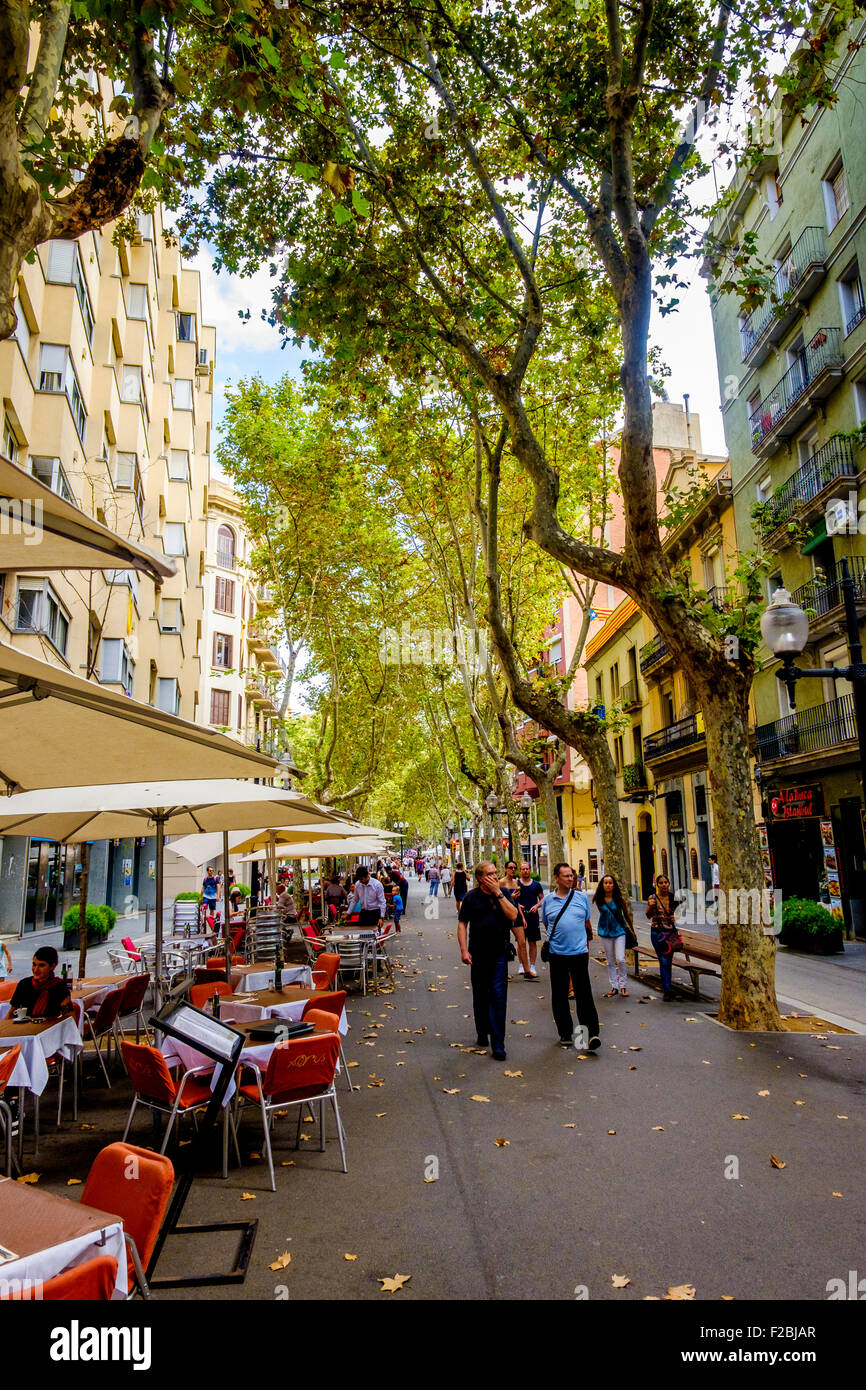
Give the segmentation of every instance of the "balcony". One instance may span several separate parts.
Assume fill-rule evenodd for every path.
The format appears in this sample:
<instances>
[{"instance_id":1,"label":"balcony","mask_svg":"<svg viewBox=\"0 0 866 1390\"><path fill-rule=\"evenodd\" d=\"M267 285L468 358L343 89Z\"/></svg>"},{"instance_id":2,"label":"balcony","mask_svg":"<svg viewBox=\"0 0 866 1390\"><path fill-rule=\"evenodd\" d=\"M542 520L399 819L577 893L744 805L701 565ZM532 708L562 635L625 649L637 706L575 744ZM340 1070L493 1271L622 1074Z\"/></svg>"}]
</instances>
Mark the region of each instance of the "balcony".
<instances>
[{"instance_id":1,"label":"balcony","mask_svg":"<svg viewBox=\"0 0 866 1390\"><path fill-rule=\"evenodd\" d=\"M662 638L657 633L640 651L639 661L641 673L645 675L653 671L666 661L671 658L671 653Z\"/></svg>"},{"instance_id":2,"label":"balcony","mask_svg":"<svg viewBox=\"0 0 866 1390\"><path fill-rule=\"evenodd\" d=\"M830 395L842 377L843 356L840 344L840 330L836 328L819 328L800 352L797 358L749 418L753 454L760 458L766 457L776 448L781 440L794 434L816 407Z\"/></svg>"},{"instance_id":3,"label":"balcony","mask_svg":"<svg viewBox=\"0 0 866 1390\"><path fill-rule=\"evenodd\" d=\"M714 610L718 613L726 611L728 599L728 589L726 585L717 585L710 588L707 592L709 601Z\"/></svg>"},{"instance_id":4,"label":"balcony","mask_svg":"<svg viewBox=\"0 0 866 1390\"><path fill-rule=\"evenodd\" d=\"M846 336L850 334L866 316L866 303L861 303L856 309L852 316L847 320L845 331Z\"/></svg>"},{"instance_id":5,"label":"balcony","mask_svg":"<svg viewBox=\"0 0 866 1390\"><path fill-rule=\"evenodd\" d=\"M777 761L796 756L814 754L855 741L857 734L852 693L848 693L838 699L800 711L777 721L757 727L755 731L757 760L763 763Z\"/></svg>"},{"instance_id":6,"label":"balcony","mask_svg":"<svg viewBox=\"0 0 866 1390\"><path fill-rule=\"evenodd\" d=\"M753 311L741 326L742 361L753 368L763 363L775 343L779 342L796 318L802 304L806 303L826 276L826 241L824 229L820 227L807 227L798 239L785 263L774 275L770 295L770 303L764 303Z\"/></svg>"},{"instance_id":7,"label":"balcony","mask_svg":"<svg viewBox=\"0 0 866 1390\"><path fill-rule=\"evenodd\" d=\"M219 568L233 570L236 566L236 556L233 548L229 547L218 547L216 551L216 563Z\"/></svg>"},{"instance_id":8,"label":"balcony","mask_svg":"<svg viewBox=\"0 0 866 1390\"><path fill-rule=\"evenodd\" d=\"M705 741L705 729L702 715L694 714L644 738L644 759L646 763L650 762L686 748L690 748Z\"/></svg>"},{"instance_id":9,"label":"balcony","mask_svg":"<svg viewBox=\"0 0 866 1390\"><path fill-rule=\"evenodd\" d=\"M272 709L276 708L272 689L264 676L252 671L248 671L245 676L245 690L253 704L270 705Z\"/></svg>"},{"instance_id":10,"label":"balcony","mask_svg":"<svg viewBox=\"0 0 866 1390\"><path fill-rule=\"evenodd\" d=\"M788 479L764 505L760 524L763 538L768 544L772 544L779 529L799 516L807 514L828 489L835 487L841 480L856 477L859 470L851 441L840 435L834 435L829 441L812 455L803 466Z\"/></svg>"},{"instance_id":11,"label":"balcony","mask_svg":"<svg viewBox=\"0 0 866 1390\"><path fill-rule=\"evenodd\" d=\"M645 768L643 762L638 761L624 766L622 770L623 790L625 794L643 792L647 791L647 780Z\"/></svg>"},{"instance_id":12,"label":"balcony","mask_svg":"<svg viewBox=\"0 0 866 1390\"><path fill-rule=\"evenodd\" d=\"M629 710L643 703L641 695L638 681L635 679L624 684L619 693L619 702L623 710Z\"/></svg>"},{"instance_id":13,"label":"balcony","mask_svg":"<svg viewBox=\"0 0 866 1390\"><path fill-rule=\"evenodd\" d=\"M810 619L810 635L818 637L828 625L824 620L838 614L844 603L843 591L841 587L842 575L841 562L831 566L825 567L821 576L812 579L792 593L792 601L806 611ZM861 556L848 557L849 573L855 584L855 598L858 605L866 605L866 560Z\"/></svg>"}]
</instances>

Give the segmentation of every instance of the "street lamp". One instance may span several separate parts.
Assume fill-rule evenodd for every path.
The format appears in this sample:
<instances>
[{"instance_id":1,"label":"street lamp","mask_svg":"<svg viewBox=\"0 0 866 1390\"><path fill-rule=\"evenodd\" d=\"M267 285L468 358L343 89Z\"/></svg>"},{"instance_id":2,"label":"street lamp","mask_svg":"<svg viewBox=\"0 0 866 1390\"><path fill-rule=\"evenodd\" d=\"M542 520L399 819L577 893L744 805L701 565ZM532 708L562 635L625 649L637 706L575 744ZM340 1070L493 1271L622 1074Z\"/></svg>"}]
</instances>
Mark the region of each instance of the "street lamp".
<instances>
[{"instance_id":1,"label":"street lamp","mask_svg":"<svg viewBox=\"0 0 866 1390\"><path fill-rule=\"evenodd\" d=\"M526 789L521 798L520 803L521 809L525 811L527 816L527 834L529 858L530 867L534 869L532 851L531 807L532 809L533 799Z\"/></svg>"},{"instance_id":2,"label":"street lamp","mask_svg":"<svg viewBox=\"0 0 866 1390\"><path fill-rule=\"evenodd\" d=\"M783 663L776 675L787 687L791 708L795 709L795 688L797 680L803 678L825 678L848 681L852 685L855 725L859 744L862 786L866 791L866 667L862 660L862 649L856 605L857 585L849 572L847 558L841 560L842 576L840 586L844 604L850 663L848 667L813 668L805 669L795 666L794 658L802 653L808 640L809 621L802 609L792 602L790 594L782 587L775 591L760 623L762 635L768 647Z\"/></svg>"},{"instance_id":3,"label":"street lamp","mask_svg":"<svg viewBox=\"0 0 866 1390\"><path fill-rule=\"evenodd\" d=\"M403 856L403 832L408 830L409 826L409 822L394 822L394 830L399 831L400 841L400 860L402 866Z\"/></svg>"}]
</instances>

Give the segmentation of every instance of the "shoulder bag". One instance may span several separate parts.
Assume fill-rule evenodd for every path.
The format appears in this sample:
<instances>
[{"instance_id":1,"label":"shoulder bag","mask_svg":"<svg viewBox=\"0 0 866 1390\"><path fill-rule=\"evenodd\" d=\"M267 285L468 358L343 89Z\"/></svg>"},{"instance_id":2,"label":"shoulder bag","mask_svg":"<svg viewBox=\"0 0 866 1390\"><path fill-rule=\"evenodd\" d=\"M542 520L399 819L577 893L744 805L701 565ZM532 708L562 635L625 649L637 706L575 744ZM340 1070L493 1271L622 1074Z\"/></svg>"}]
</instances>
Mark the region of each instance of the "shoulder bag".
<instances>
[{"instance_id":1,"label":"shoulder bag","mask_svg":"<svg viewBox=\"0 0 866 1390\"><path fill-rule=\"evenodd\" d=\"M540 955L543 962L547 963L549 959L550 951L549 947L556 928L563 914L567 908L574 894L575 889L572 889L553 923L553 927L549 933L547 939L541 946Z\"/></svg>"}]
</instances>

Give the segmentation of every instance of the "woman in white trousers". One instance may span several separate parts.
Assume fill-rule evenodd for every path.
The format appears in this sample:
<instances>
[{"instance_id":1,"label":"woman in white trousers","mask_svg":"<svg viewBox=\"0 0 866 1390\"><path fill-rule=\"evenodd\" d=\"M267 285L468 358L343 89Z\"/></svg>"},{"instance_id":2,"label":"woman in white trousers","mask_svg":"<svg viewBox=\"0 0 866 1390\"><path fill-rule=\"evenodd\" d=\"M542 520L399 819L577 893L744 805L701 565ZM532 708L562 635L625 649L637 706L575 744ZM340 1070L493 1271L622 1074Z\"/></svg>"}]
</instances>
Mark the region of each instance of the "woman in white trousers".
<instances>
[{"instance_id":1,"label":"woman in white trousers","mask_svg":"<svg viewBox=\"0 0 866 1390\"><path fill-rule=\"evenodd\" d=\"M626 926L632 927L632 916L629 904L612 875L604 875L594 897L594 902L599 911L598 934L604 948L609 972L610 990L604 997L628 997L626 964L625 966Z\"/></svg>"}]
</instances>

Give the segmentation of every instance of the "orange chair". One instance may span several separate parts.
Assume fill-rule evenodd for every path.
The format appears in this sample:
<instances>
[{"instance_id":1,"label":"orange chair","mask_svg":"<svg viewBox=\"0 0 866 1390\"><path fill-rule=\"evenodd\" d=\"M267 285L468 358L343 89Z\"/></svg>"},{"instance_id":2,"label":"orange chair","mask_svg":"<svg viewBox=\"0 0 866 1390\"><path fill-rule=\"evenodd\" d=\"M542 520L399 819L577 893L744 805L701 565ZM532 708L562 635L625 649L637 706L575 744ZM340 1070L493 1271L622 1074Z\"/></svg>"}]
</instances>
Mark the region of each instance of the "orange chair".
<instances>
[{"instance_id":1,"label":"orange chair","mask_svg":"<svg viewBox=\"0 0 866 1390\"><path fill-rule=\"evenodd\" d=\"M194 1008L203 1009L206 1003L216 995L223 996L229 996L233 993L232 986L223 978L212 983L196 984L190 987L190 1002Z\"/></svg>"},{"instance_id":2,"label":"orange chair","mask_svg":"<svg viewBox=\"0 0 866 1390\"><path fill-rule=\"evenodd\" d=\"M106 1085L110 1088L111 1084L100 1046L102 1040L106 1039L106 1051L109 1062L112 1038L117 1043L117 1023L126 986L121 985L106 995L100 1004L93 1019L86 1011L83 1017L84 1049L77 1056L76 1061L79 1068L83 1068L84 1057L96 1054L106 1080Z\"/></svg>"},{"instance_id":3,"label":"orange chair","mask_svg":"<svg viewBox=\"0 0 866 1390\"><path fill-rule=\"evenodd\" d=\"M338 953L328 951L324 951L317 957L316 964L317 971L323 971L327 973L329 982L328 989L333 990L336 988L337 978L340 962L340 958Z\"/></svg>"},{"instance_id":4,"label":"orange chair","mask_svg":"<svg viewBox=\"0 0 866 1390\"><path fill-rule=\"evenodd\" d=\"M37 1297L45 1301L110 1301L116 1285L118 1262L114 1257L102 1255L68 1270L43 1283ZM28 1301L36 1296L35 1292L20 1286L7 1293L0 1293L0 1301Z\"/></svg>"},{"instance_id":5,"label":"orange chair","mask_svg":"<svg viewBox=\"0 0 866 1390\"><path fill-rule=\"evenodd\" d=\"M163 1055L155 1048L148 1045L123 1042L121 1048L134 1095L123 1137L125 1143L136 1108L140 1103L153 1111L169 1115L169 1119L160 1152L164 1155L177 1114L191 1113L205 1108L211 1099L209 1082L202 1078L213 1073L213 1063L186 1071L178 1085L173 1078Z\"/></svg>"},{"instance_id":6,"label":"orange chair","mask_svg":"<svg viewBox=\"0 0 866 1390\"><path fill-rule=\"evenodd\" d=\"M113 1215L122 1220L128 1253L128 1276L131 1285L135 1280L144 1298L150 1298L150 1293L144 1272L150 1260L171 1196L174 1180L174 1167L168 1158L138 1147L119 1142L111 1144L98 1153L92 1165L81 1195L81 1203ZM123 1044L128 1048L135 1048L136 1044Z\"/></svg>"},{"instance_id":7,"label":"orange chair","mask_svg":"<svg viewBox=\"0 0 866 1390\"><path fill-rule=\"evenodd\" d=\"M132 975L124 986L116 1025L115 1040L119 1041L117 1029L125 1037L119 1019L131 1014L135 1016L136 1030L136 1044L140 1039L140 1033L144 1032L145 1040L149 1039L149 1033L147 1023L142 1012L144 1001L150 981L150 977L148 973Z\"/></svg>"},{"instance_id":8,"label":"orange chair","mask_svg":"<svg viewBox=\"0 0 866 1390\"><path fill-rule=\"evenodd\" d=\"M6 1087L18 1061L22 1046L18 1044L0 1054L0 1119L2 1119L5 1134L6 1152L5 1173L7 1178L11 1176L12 1152L12 1145L13 1133L17 1135L20 1119L13 1121L12 1114L9 1106L2 1099L2 1094Z\"/></svg>"},{"instance_id":9,"label":"orange chair","mask_svg":"<svg viewBox=\"0 0 866 1390\"><path fill-rule=\"evenodd\" d=\"M7 1002L11 1000L18 982L17 980L8 979L0 983L0 1002Z\"/></svg>"},{"instance_id":10,"label":"orange chair","mask_svg":"<svg viewBox=\"0 0 866 1390\"><path fill-rule=\"evenodd\" d=\"M301 1015L302 1021L311 1022L316 1026L326 1026L339 1036L338 1027L343 1013L346 997L346 991L335 991L310 1000L305 1004ZM348 1091L352 1093L352 1083L342 1045L340 1040L340 1059L345 1073ZM325 1015L326 1021L324 1025L320 1024L317 1018L312 1017L313 1013ZM339 964L339 956L335 957Z\"/></svg>"},{"instance_id":11,"label":"orange chair","mask_svg":"<svg viewBox=\"0 0 866 1390\"><path fill-rule=\"evenodd\" d=\"M194 980L196 985L209 984L219 982L226 983L226 972L223 964L222 970L214 967L195 967L194 972Z\"/></svg>"},{"instance_id":12,"label":"orange chair","mask_svg":"<svg viewBox=\"0 0 866 1390\"><path fill-rule=\"evenodd\" d=\"M245 1063L241 1072L253 1071L255 1081L241 1084L237 1092L237 1107L252 1103L260 1106L270 1177L271 1191L276 1191L270 1133L270 1116L274 1111L293 1106L307 1106L319 1100L320 1148L325 1148L324 1101L329 1099L334 1109L344 1174L347 1170L343 1127L338 1107L335 1084L336 1068L340 1050L339 1037L335 1034L301 1036L277 1045L271 1054L265 1075L255 1063ZM302 1114L298 1113L298 1137Z\"/></svg>"}]
</instances>

